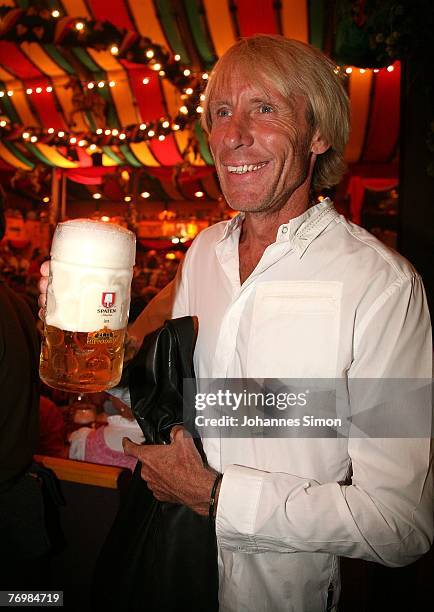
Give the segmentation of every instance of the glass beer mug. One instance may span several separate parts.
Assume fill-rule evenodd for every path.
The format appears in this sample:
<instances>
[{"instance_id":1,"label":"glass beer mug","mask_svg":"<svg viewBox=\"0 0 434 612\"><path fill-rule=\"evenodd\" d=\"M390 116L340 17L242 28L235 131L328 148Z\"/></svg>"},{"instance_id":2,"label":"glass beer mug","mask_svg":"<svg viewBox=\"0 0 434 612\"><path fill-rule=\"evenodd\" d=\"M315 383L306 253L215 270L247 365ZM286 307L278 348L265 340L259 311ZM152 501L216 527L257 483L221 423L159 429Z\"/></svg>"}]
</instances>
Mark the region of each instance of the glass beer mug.
<instances>
[{"instance_id":1,"label":"glass beer mug","mask_svg":"<svg viewBox=\"0 0 434 612\"><path fill-rule=\"evenodd\" d=\"M121 226L85 219L76 219L58 224L53 237L44 329L40 360L40 377L49 386L72 392L97 392L116 386L120 379L123 365L124 345L130 302L130 288L135 260L135 234Z\"/></svg>"}]
</instances>

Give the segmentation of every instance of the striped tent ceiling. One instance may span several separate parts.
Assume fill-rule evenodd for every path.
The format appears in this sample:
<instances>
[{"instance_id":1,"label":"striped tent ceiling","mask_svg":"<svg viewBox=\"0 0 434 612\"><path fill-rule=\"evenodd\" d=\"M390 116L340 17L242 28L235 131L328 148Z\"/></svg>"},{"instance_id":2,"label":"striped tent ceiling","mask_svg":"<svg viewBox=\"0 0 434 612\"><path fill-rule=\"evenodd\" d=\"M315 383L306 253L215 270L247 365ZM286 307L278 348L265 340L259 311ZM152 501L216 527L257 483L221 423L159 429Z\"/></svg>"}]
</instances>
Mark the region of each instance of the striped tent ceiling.
<instances>
[{"instance_id":1,"label":"striped tent ceiling","mask_svg":"<svg viewBox=\"0 0 434 612\"><path fill-rule=\"evenodd\" d=\"M29 128L44 128L70 135L97 129L98 117L92 110L75 114L72 121L74 89L71 84L77 74L85 88L86 82L105 83L95 88L95 94L104 98L105 128L120 131L128 126L175 117L183 103L176 87L146 65L119 59L108 50L26 42L19 44L0 39L0 112L2 120ZM60 13L54 20L68 16L85 20L108 20L115 26L149 38L180 58L182 65L199 73L209 70L215 62L238 37L261 33L274 33L309 42L330 53L333 49L331 15L324 0L116 0L52 0L50 10ZM103 174L127 167L142 168L140 189L151 193L151 198L169 200L190 199L200 190L207 199L218 199L219 192L206 139L197 122L191 128L171 133L161 141L156 138L140 142L127 138L122 142L102 144L99 168L95 168L91 150L86 146L54 146L43 142L2 138L0 142L0 168L31 170L38 164L64 169L66 174L88 185L101 183ZM348 74L347 85L352 107L352 131L346 154L349 164L388 164L396 158L399 123L399 62L392 67L377 70L346 67ZM0 5L25 9L39 3L26 0L0 0ZM191 144L192 131L200 153L195 157ZM182 165L186 158L194 168Z\"/></svg>"}]
</instances>

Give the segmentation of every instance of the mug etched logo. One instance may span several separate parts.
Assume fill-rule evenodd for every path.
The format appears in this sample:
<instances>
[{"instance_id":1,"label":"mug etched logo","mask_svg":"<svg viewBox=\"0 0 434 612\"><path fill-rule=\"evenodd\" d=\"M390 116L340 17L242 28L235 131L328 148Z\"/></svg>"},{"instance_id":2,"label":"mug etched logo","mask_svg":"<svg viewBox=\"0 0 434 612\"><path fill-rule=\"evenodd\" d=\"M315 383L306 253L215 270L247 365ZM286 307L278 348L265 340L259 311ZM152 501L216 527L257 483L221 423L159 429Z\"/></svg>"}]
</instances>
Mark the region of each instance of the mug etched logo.
<instances>
[{"instance_id":1,"label":"mug etched logo","mask_svg":"<svg viewBox=\"0 0 434 612\"><path fill-rule=\"evenodd\" d=\"M110 308L114 306L115 302L116 293L110 292L103 292L102 294L102 298L101 303L104 308Z\"/></svg>"}]
</instances>

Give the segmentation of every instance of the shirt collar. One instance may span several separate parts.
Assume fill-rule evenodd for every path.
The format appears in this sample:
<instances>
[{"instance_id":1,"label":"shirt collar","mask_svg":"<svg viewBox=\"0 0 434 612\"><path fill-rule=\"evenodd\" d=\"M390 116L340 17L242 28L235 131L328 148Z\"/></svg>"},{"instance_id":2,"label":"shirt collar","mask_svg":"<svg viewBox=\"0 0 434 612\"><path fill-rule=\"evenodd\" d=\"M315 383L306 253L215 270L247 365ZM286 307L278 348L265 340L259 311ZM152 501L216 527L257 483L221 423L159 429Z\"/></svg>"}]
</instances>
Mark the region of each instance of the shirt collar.
<instances>
[{"instance_id":1,"label":"shirt collar","mask_svg":"<svg viewBox=\"0 0 434 612\"><path fill-rule=\"evenodd\" d=\"M330 223L330 222L339 215L329 197L312 206L302 214L281 225L278 229L276 237L276 243L285 242L291 242L297 254L301 257L312 242ZM245 213L240 212L227 223L222 237L219 242L224 240L237 230L241 228L242 223L245 217Z\"/></svg>"}]
</instances>

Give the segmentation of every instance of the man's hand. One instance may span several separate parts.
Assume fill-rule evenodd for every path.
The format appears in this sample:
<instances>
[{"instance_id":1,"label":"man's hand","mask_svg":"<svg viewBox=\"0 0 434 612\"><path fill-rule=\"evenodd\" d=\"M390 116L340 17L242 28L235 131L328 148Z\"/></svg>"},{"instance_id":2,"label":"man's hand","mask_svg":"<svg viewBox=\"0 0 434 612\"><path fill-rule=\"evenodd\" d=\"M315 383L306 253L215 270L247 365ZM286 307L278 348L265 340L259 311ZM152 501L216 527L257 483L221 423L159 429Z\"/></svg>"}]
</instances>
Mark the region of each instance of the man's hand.
<instances>
[{"instance_id":1,"label":"man's hand","mask_svg":"<svg viewBox=\"0 0 434 612\"><path fill-rule=\"evenodd\" d=\"M39 318L43 321L44 319L46 303L46 298L49 276L49 261L45 261L40 268L41 278L39 281L38 286L40 293L38 298L39 312Z\"/></svg>"},{"instance_id":2,"label":"man's hand","mask_svg":"<svg viewBox=\"0 0 434 612\"><path fill-rule=\"evenodd\" d=\"M123 438L123 446L125 454L135 457L142 463L141 475L148 485L157 500L186 505L199 514L208 515L211 490L217 474L209 468L205 467L189 433L182 426L174 426L170 435L171 445L138 445L132 442L127 438Z\"/></svg>"}]
</instances>

